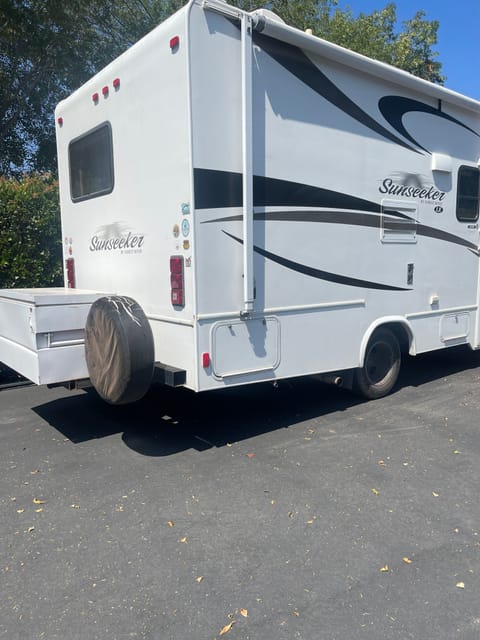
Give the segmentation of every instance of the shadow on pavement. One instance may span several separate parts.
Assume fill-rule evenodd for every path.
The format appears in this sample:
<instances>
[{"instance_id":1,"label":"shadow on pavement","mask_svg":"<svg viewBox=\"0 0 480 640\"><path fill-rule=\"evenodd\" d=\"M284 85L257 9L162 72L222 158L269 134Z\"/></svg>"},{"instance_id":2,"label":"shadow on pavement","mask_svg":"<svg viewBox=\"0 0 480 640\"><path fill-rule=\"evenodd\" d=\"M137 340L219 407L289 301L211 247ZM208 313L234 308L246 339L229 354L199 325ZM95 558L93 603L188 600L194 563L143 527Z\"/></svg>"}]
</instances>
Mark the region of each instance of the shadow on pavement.
<instances>
[{"instance_id":1,"label":"shadow on pavement","mask_svg":"<svg viewBox=\"0 0 480 640\"><path fill-rule=\"evenodd\" d=\"M346 410L364 402L350 392L320 383L313 376L280 382L276 385L265 383L199 394L187 390L153 386L143 400L134 405L113 407L103 402L94 392L80 393L55 400L33 408L37 414L75 444L120 433L126 445L140 454L148 456L169 456L188 449L201 451L214 447L221 447L279 429L284 429L301 422ZM408 358L404 361L397 390L406 387L418 387L453 374L478 367L480 363L480 353L462 347Z\"/></svg>"}]
</instances>

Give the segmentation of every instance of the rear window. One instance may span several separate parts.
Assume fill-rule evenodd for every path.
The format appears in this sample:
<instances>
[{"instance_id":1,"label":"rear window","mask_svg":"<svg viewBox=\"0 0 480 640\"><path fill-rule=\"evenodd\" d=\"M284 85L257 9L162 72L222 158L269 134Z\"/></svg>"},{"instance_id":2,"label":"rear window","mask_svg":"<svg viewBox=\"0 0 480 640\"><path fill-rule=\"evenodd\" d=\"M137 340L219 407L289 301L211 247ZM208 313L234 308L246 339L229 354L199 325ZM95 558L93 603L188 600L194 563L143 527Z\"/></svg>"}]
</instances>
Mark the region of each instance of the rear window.
<instances>
[{"instance_id":1,"label":"rear window","mask_svg":"<svg viewBox=\"0 0 480 640\"><path fill-rule=\"evenodd\" d=\"M105 195L112 192L114 184L113 148L111 127L109 123L104 123L71 142L69 148L70 182L71 198L75 202Z\"/></svg>"},{"instance_id":2,"label":"rear window","mask_svg":"<svg viewBox=\"0 0 480 640\"><path fill-rule=\"evenodd\" d=\"M458 174L457 197L457 220L468 222L473 222L478 219L479 211L480 172L476 167L464 166L460 166Z\"/></svg>"}]
</instances>

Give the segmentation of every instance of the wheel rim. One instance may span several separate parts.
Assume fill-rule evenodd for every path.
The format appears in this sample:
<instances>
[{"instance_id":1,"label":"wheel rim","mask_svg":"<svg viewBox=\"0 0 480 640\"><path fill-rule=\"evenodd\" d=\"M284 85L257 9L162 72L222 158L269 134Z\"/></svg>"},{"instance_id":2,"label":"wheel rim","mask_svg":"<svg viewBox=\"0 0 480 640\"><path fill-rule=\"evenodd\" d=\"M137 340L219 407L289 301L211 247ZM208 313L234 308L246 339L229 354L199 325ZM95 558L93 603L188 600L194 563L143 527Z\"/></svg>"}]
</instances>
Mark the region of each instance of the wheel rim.
<instances>
[{"instance_id":1,"label":"wheel rim","mask_svg":"<svg viewBox=\"0 0 480 640\"><path fill-rule=\"evenodd\" d=\"M392 369L394 362L394 353L391 346L386 342L377 342L372 345L368 352L365 364L365 372L369 383L373 385L378 384L383 381Z\"/></svg>"}]
</instances>

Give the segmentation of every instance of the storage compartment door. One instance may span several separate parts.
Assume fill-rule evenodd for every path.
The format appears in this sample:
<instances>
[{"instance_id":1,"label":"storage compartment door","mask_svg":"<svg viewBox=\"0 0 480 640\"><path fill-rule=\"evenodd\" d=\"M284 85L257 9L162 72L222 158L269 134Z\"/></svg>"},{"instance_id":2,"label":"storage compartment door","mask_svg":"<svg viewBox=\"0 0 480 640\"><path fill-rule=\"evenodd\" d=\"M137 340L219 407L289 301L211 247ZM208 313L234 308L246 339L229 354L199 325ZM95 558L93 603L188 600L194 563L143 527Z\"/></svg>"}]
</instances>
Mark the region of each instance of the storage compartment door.
<instances>
[{"instance_id":1,"label":"storage compartment door","mask_svg":"<svg viewBox=\"0 0 480 640\"><path fill-rule=\"evenodd\" d=\"M221 322L214 325L211 332L212 354L212 362L214 375L218 378L272 370L278 367L280 360L280 326L277 318L270 317L244 320L236 320Z\"/></svg>"}]
</instances>

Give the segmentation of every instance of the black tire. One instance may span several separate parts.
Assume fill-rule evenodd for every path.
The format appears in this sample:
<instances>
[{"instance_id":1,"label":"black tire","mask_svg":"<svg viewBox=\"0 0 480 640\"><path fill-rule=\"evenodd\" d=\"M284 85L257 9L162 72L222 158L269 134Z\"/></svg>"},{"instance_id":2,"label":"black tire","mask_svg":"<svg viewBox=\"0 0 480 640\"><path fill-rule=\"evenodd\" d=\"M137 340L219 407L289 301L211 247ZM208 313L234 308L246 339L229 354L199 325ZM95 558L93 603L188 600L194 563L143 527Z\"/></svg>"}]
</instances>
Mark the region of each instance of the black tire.
<instances>
[{"instance_id":1,"label":"black tire","mask_svg":"<svg viewBox=\"0 0 480 640\"><path fill-rule=\"evenodd\" d=\"M154 347L153 336L148 319L138 303L133 299L122 296L102 297L93 303L88 315L85 328L85 354L89 375L93 386L102 399L112 405L133 403L143 397L150 387L153 375L154 363Z\"/></svg>"},{"instance_id":2,"label":"black tire","mask_svg":"<svg viewBox=\"0 0 480 640\"><path fill-rule=\"evenodd\" d=\"M354 375L353 388L354 392L368 399L376 399L387 395L392 389L397 381L401 364L401 354L398 341L393 332L386 328L379 328L372 335L368 343L365 355L363 367L356 369Z\"/></svg>"}]
</instances>

